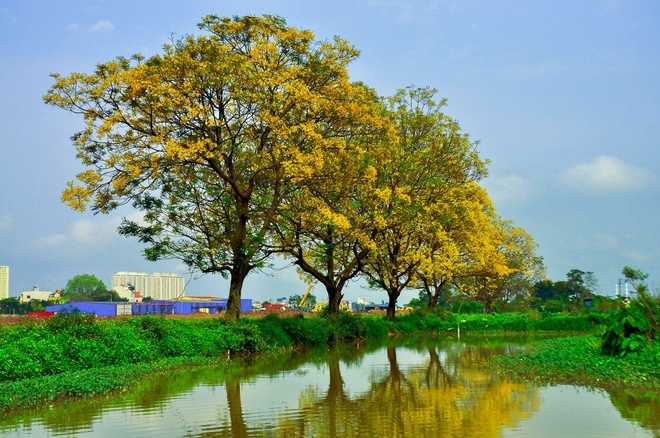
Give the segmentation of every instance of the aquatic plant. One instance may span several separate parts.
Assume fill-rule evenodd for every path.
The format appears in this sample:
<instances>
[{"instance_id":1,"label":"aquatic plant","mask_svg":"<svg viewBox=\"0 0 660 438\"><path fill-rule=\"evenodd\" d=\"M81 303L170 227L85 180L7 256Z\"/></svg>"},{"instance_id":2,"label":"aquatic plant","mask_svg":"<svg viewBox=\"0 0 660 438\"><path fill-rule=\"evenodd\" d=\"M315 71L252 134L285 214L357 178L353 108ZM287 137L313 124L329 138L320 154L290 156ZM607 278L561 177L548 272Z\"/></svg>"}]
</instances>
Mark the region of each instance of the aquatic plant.
<instances>
[{"instance_id":1,"label":"aquatic plant","mask_svg":"<svg viewBox=\"0 0 660 438\"><path fill-rule=\"evenodd\" d=\"M644 281L649 275L626 266L623 270L623 274L632 285L637 295L636 299L630 300L626 297L623 301L621 307L612 317L611 321L602 336L602 352L607 355L624 357L631 353L638 352L646 346L650 345L657 337L660 332L659 319L660 312L658 304L647 292L647 287Z\"/></svg>"}]
</instances>

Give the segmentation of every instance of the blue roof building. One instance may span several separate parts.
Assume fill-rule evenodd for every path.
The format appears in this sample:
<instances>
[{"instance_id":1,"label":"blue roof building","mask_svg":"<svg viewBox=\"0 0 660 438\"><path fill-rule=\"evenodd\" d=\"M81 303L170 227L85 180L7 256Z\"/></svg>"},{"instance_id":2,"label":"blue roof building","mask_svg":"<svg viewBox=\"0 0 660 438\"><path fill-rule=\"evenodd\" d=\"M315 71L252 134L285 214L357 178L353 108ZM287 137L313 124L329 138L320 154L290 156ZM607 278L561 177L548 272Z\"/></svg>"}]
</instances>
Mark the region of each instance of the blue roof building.
<instances>
[{"instance_id":1,"label":"blue roof building","mask_svg":"<svg viewBox=\"0 0 660 438\"><path fill-rule=\"evenodd\" d=\"M137 303L115 302L76 302L50 306L46 306L45 310L49 312L77 312L92 314L99 316L146 315L144 314L164 314L185 315L197 313L201 313L216 314L226 309L227 303L226 299L197 301L189 300L184 301L168 300L159 300ZM243 313L252 311L252 299L241 299L240 310Z\"/></svg>"}]
</instances>

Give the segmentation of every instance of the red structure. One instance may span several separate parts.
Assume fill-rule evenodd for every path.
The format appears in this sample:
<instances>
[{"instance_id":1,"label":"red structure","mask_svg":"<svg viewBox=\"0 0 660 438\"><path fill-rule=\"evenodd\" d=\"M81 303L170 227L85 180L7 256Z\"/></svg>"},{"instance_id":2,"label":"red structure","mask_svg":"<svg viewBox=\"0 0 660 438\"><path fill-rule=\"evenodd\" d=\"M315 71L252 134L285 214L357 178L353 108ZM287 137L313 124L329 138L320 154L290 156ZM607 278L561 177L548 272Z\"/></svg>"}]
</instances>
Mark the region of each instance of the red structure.
<instances>
[{"instance_id":1,"label":"red structure","mask_svg":"<svg viewBox=\"0 0 660 438\"><path fill-rule=\"evenodd\" d=\"M282 311L286 310L286 304L282 303L274 303L272 304L267 304L262 307L264 307L266 311L271 312L278 311Z\"/></svg>"}]
</instances>

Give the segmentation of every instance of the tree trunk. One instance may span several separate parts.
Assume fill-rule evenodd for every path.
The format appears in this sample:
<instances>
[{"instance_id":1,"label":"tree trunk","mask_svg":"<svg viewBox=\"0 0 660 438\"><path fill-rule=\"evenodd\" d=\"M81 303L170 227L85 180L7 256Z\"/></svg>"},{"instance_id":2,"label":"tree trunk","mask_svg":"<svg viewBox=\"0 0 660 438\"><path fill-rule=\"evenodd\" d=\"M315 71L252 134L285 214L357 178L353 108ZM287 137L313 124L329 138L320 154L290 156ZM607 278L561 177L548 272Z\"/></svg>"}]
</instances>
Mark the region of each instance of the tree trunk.
<instances>
[{"instance_id":1,"label":"tree trunk","mask_svg":"<svg viewBox=\"0 0 660 438\"><path fill-rule=\"evenodd\" d=\"M326 287L328 294L328 315L332 318L337 318L340 307L341 301L343 297L340 290L334 285L329 287L327 285Z\"/></svg>"},{"instance_id":2,"label":"tree trunk","mask_svg":"<svg viewBox=\"0 0 660 438\"><path fill-rule=\"evenodd\" d=\"M387 314L386 312L388 322L389 321L393 321L395 317L396 309L396 304L399 294L400 293L395 293L389 294L388 292L389 298L387 310Z\"/></svg>"},{"instance_id":3,"label":"tree trunk","mask_svg":"<svg viewBox=\"0 0 660 438\"><path fill-rule=\"evenodd\" d=\"M247 436L247 429L242 410L240 387L240 383L238 379L228 379L226 383L226 388L228 407L231 427L233 436Z\"/></svg>"},{"instance_id":4,"label":"tree trunk","mask_svg":"<svg viewBox=\"0 0 660 438\"><path fill-rule=\"evenodd\" d=\"M226 321L233 323L238 323L240 316L240 309L242 289L244 281L250 270L249 261L245 260L240 260L235 262L231 272L229 294L227 302L227 307L225 317Z\"/></svg>"},{"instance_id":5,"label":"tree trunk","mask_svg":"<svg viewBox=\"0 0 660 438\"><path fill-rule=\"evenodd\" d=\"M429 310L433 310L436 306L439 298L439 294L434 294L427 291L427 294L429 298L429 301L427 309Z\"/></svg>"}]
</instances>

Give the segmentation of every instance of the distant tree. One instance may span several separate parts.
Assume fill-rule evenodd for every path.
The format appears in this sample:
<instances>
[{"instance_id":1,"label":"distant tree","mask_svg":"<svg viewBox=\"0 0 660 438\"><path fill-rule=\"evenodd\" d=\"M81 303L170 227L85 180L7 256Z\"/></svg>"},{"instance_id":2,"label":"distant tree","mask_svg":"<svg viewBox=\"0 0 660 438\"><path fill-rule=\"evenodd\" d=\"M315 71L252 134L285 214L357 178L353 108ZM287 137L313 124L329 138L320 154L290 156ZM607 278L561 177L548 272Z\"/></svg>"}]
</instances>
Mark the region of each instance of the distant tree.
<instances>
[{"instance_id":1,"label":"distant tree","mask_svg":"<svg viewBox=\"0 0 660 438\"><path fill-rule=\"evenodd\" d=\"M418 294L418 297L415 297L410 300L407 305L408 307L417 308L428 308L429 296L425 290L420 290Z\"/></svg>"},{"instance_id":2,"label":"distant tree","mask_svg":"<svg viewBox=\"0 0 660 438\"><path fill-rule=\"evenodd\" d=\"M87 274L82 274L74 277L67 282L63 295L66 302L87 301L110 301L114 298L119 298L118 294L109 291L103 282L93 275Z\"/></svg>"},{"instance_id":3,"label":"distant tree","mask_svg":"<svg viewBox=\"0 0 660 438\"><path fill-rule=\"evenodd\" d=\"M537 282L534 286L535 295L538 300L545 301L555 298L557 291L555 284L552 280L548 279L544 279L544 280Z\"/></svg>"},{"instance_id":4,"label":"distant tree","mask_svg":"<svg viewBox=\"0 0 660 438\"><path fill-rule=\"evenodd\" d=\"M567 276L568 290L570 298L574 300L582 300L590 297L594 294L598 287L598 282L592 271L585 272L578 269L572 269L565 275Z\"/></svg>"},{"instance_id":5,"label":"distant tree","mask_svg":"<svg viewBox=\"0 0 660 438\"><path fill-rule=\"evenodd\" d=\"M24 315L30 312L39 312L45 310L45 306L52 303L46 300L38 300L34 299L26 302L21 303L17 297L12 297L0 300L0 314L9 314Z\"/></svg>"},{"instance_id":6,"label":"distant tree","mask_svg":"<svg viewBox=\"0 0 660 438\"><path fill-rule=\"evenodd\" d=\"M641 291L644 293L648 292L648 288L644 281L650 276L640 270L636 270L628 266L623 266L622 273L628 282L632 285L634 290L638 293Z\"/></svg>"},{"instance_id":7,"label":"distant tree","mask_svg":"<svg viewBox=\"0 0 660 438\"><path fill-rule=\"evenodd\" d=\"M16 296L0 300L0 314L21 314L21 304Z\"/></svg>"},{"instance_id":8,"label":"distant tree","mask_svg":"<svg viewBox=\"0 0 660 438\"><path fill-rule=\"evenodd\" d=\"M291 306L297 306L300 301L302 300L302 296L298 294L293 294L295 295L291 295L288 299L288 304Z\"/></svg>"},{"instance_id":9,"label":"distant tree","mask_svg":"<svg viewBox=\"0 0 660 438\"><path fill-rule=\"evenodd\" d=\"M306 308L313 307L317 301L317 297L312 294L308 294L301 308ZM304 295L295 294L288 298L288 304L294 307L298 307Z\"/></svg>"}]
</instances>

